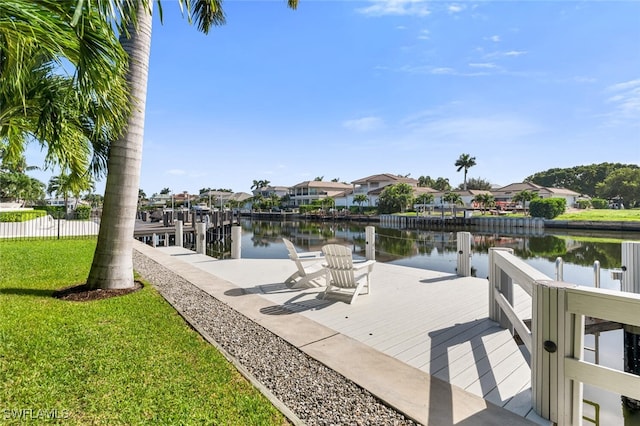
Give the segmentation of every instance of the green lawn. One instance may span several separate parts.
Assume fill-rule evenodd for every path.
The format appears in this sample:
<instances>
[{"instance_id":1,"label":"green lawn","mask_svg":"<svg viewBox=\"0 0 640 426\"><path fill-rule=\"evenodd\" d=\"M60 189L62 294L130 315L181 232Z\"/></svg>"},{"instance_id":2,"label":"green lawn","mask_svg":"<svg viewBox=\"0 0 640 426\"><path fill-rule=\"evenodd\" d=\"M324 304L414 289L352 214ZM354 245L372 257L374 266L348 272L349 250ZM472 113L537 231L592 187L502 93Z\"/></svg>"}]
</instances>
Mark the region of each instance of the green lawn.
<instances>
[{"instance_id":1,"label":"green lawn","mask_svg":"<svg viewBox=\"0 0 640 426\"><path fill-rule=\"evenodd\" d=\"M599 221L640 221L640 209L615 210L609 209L588 209L584 210L577 210L563 214L554 219L556 220Z\"/></svg>"},{"instance_id":2,"label":"green lawn","mask_svg":"<svg viewBox=\"0 0 640 426\"><path fill-rule=\"evenodd\" d=\"M92 302L71 302L51 298L53 290L81 283L87 277L96 240L50 240L21 242L0 242L0 418L3 423L20 423L16 416L41 419L55 416L66 424L162 424L279 425L287 423L286 419L226 361L222 355L187 326L183 320L149 284L141 291L124 296Z\"/></svg>"}]
</instances>

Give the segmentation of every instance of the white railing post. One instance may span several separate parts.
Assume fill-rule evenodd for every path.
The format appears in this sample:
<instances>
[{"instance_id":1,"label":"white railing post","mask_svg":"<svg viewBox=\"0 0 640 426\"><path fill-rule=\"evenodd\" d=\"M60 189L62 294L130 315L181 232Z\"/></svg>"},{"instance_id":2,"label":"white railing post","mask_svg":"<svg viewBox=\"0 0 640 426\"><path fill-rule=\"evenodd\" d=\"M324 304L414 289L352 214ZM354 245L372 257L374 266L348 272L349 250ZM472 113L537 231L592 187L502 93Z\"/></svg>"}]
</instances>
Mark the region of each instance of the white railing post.
<instances>
[{"instance_id":1,"label":"white railing post","mask_svg":"<svg viewBox=\"0 0 640 426\"><path fill-rule=\"evenodd\" d=\"M241 226L235 225L231 227L231 259L241 259L241 230L242 230Z\"/></svg>"},{"instance_id":2,"label":"white railing post","mask_svg":"<svg viewBox=\"0 0 640 426\"><path fill-rule=\"evenodd\" d=\"M640 242L634 242L628 241L622 243L622 252L621 261L622 276L621 287L622 291L633 293L640 294ZM623 335L624 371L629 373L636 374L640 374L640 327L628 325L625 325ZM635 399L624 395L622 398L625 405L637 411L640 406L640 400Z\"/></svg>"},{"instance_id":3,"label":"white railing post","mask_svg":"<svg viewBox=\"0 0 640 426\"><path fill-rule=\"evenodd\" d=\"M573 421L582 418L582 384L571 380L565 377L565 357L583 360L584 316L566 314L566 288L577 286L563 282L538 280L533 286L532 309L532 345L531 360L532 406L538 415L555 423L559 426L576 424L580 424L581 420Z\"/></svg>"},{"instance_id":4,"label":"white railing post","mask_svg":"<svg viewBox=\"0 0 640 426\"><path fill-rule=\"evenodd\" d=\"M183 247L184 245L184 228L183 221L179 220L175 222L175 245L179 247Z\"/></svg>"},{"instance_id":5,"label":"white railing post","mask_svg":"<svg viewBox=\"0 0 640 426\"><path fill-rule=\"evenodd\" d=\"M206 224L202 222L195 223L195 220L194 220L196 232L196 253L202 254L206 254Z\"/></svg>"},{"instance_id":6,"label":"white railing post","mask_svg":"<svg viewBox=\"0 0 640 426\"><path fill-rule=\"evenodd\" d=\"M640 294L640 242L636 241L628 241L626 242L622 242L622 280L621 285L622 291L630 292Z\"/></svg>"},{"instance_id":7,"label":"white railing post","mask_svg":"<svg viewBox=\"0 0 640 426\"><path fill-rule=\"evenodd\" d=\"M457 232L457 275L465 277L471 276L471 232Z\"/></svg>"},{"instance_id":8,"label":"white railing post","mask_svg":"<svg viewBox=\"0 0 640 426\"><path fill-rule=\"evenodd\" d=\"M365 229L365 238L366 242L365 251L365 255L367 260L375 260L375 226L366 226Z\"/></svg>"},{"instance_id":9,"label":"white railing post","mask_svg":"<svg viewBox=\"0 0 640 426\"><path fill-rule=\"evenodd\" d=\"M561 257L557 257L555 263L555 280L558 281L563 281L563 265L564 263L562 258Z\"/></svg>"},{"instance_id":10,"label":"white railing post","mask_svg":"<svg viewBox=\"0 0 640 426\"><path fill-rule=\"evenodd\" d=\"M495 298L495 292L497 291L501 292L510 303L513 304L513 288L511 278L503 271L498 267L494 258L494 253L497 251L506 251L513 255L513 250L509 248L491 248L489 251L489 318L500 323L503 328L507 328L512 331L513 329L508 320L501 312L501 308Z\"/></svg>"},{"instance_id":11,"label":"white railing post","mask_svg":"<svg viewBox=\"0 0 640 426\"><path fill-rule=\"evenodd\" d=\"M601 279L601 273L600 262L596 260L597 261L594 261L593 269L594 273L594 288L600 288Z\"/></svg>"}]
</instances>

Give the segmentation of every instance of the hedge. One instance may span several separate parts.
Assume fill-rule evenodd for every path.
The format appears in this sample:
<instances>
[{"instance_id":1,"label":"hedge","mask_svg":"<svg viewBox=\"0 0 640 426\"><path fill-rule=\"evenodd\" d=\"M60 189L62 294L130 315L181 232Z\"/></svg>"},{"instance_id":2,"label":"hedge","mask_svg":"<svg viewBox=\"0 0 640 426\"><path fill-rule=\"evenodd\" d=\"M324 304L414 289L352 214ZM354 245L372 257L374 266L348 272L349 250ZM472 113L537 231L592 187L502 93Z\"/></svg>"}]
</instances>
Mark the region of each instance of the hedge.
<instances>
[{"instance_id":1,"label":"hedge","mask_svg":"<svg viewBox=\"0 0 640 426\"><path fill-rule=\"evenodd\" d=\"M566 198L546 198L544 199L535 199L529 202L529 211L532 217L539 217L547 219L552 219L565 212L566 208Z\"/></svg>"},{"instance_id":2,"label":"hedge","mask_svg":"<svg viewBox=\"0 0 640 426\"><path fill-rule=\"evenodd\" d=\"M41 217L46 216L46 212L39 210L28 210L26 211L16 211L0 212L0 222L23 222Z\"/></svg>"},{"instance_id":3,"label":"hedge","mask_svg":"<svg viewBox=\"0 0 640 426\"><path fill-rule=\"evenodd\" d=\"M591 201L592 205L594 209L607 209L608 207L608 202L606 199L598 198L593 198Z\"/></svg>"}]
</instances>

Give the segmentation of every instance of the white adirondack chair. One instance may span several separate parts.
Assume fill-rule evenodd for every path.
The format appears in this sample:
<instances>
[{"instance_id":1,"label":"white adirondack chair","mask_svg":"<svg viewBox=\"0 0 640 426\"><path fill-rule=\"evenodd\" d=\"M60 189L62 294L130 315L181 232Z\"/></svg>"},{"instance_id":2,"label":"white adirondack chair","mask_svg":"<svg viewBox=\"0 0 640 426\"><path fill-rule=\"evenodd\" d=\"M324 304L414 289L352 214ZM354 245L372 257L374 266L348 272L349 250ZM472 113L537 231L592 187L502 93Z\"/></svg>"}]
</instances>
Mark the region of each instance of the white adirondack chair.
<instances>
[{"instance_id":1,"label":"white adirondack chair","mask_svg":"<svg viewBox=\"0 0 640 426\"><path fill-rule=\"evenodd\" d=\"M351 250L347 247L335 244L329 244L322 247L322 252L324 253L326 261L325 266L328 272L327 287L324 293L323 297L332 296L341 296L345 295L350 296L349 304L353 303L357 296L365 290L364 294L370 293L370 277L375 261L371 260L353 263Z\"/></svg>"},{"instance_id":2,"label":"white adirondack chair","mask_svg":"<svg viewBox=\"0 0 640 426\"><path fill-rule=\"evenodd\" d=\"M325 271L321 262L325 259L320 251L310 252L297 252L292 242L285 238L282 239L289 252L289 257L296 265L297 271L285 280L285 284L290 288L306 288L319 287L323 286L322 280L325 275Z\"/></svg>"}]
</instances>

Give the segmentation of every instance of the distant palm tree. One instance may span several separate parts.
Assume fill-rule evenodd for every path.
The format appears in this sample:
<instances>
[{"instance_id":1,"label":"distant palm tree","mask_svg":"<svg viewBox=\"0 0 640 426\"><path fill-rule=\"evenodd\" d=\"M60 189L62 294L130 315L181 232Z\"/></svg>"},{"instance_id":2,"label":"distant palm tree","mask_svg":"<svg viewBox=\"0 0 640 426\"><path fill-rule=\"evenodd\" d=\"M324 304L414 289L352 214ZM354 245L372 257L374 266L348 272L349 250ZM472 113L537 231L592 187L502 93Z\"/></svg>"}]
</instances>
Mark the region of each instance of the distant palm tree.
<instances>
[{"instance_id":1,"label":"distant palm tree","mask_svg":"<svg viewBox=\"0 0 640 426\"><path fill-rule=\"evenodd\" d=\"M457 170L458 172L464 169L464 183L463 188L466 192L467 188L467 173L469 168L476 165L476 158L472 157L468 154L461 154L459 158L455 161L455 166L459 168Z\"/></svg>"},{"instance_id":2,"label":"distant palm tree","mask_svg":"<svg viewBox=\"0 0 640 426\"><path fill-rule=\"evenodd\" d=\"M485 212L485 209L490 207L495 204L495 199L493 195L488 193L481 193L483 194L478 194L474 197L473 201L477 203L477 204L481 206L481 211L484 216Z\"/></svg>"},{"instance_id":3,"label":"distant palm tree","mask_svg":"<svg viewBox=\"0 0 640 426\"><path fill-rule=\"evenodd\" d=\"M447 192L442 196L442 200L447 203L451 205L452 217L454 214L454 209L456 205L460 205L462 204L462 200L461 195L455 192Z\"/></svg>"},{"instance_id":4,"label":"distant palm tree","mask_svg":"<svg viewBox=\"0 0 640 426\"><path fill-rule=\"evenodd\" d=\"M362 212L362 203L367 202L369 202L369 199L367 195L363 194L358 194L353 197L353 202L359 205L359 210L361 214Z\"/></svg>"},{"instance_id":5,"label":"distant palm tree","mask_svg":"<svg viewBox=\"0 0 640 426\"><path fill-rule=\"evenodd\" d=\"M512 198L512 201L517 203L518 202L522 202L524 211L524 214L527 215L527 207L529 202L534 199L538 198L538 194L534 192L527 190L522 190L514 195Z\"/></svg>"},{"instance_id":6,"label":"distant palm tree","mask_svg":"<svg viewBox=\"0 0 640 426\"><path fill-rule=\"evenodd\" d=\"M416 203L421 204L424 206L426 212L426 205L429 204L433 203L434 199L435 198L433 194L429 193L422 193L416 197Z\"/></svg>"}]
</instances>

